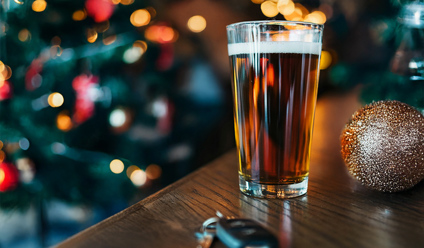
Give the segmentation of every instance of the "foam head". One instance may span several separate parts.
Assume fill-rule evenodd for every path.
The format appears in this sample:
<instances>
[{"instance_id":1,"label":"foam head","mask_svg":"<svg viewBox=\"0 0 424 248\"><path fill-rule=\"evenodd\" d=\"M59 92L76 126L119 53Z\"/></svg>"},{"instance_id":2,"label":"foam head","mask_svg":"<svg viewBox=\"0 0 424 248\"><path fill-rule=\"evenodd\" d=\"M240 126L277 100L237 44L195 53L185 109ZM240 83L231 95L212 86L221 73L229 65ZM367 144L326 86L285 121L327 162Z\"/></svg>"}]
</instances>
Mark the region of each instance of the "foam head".
<instances>
[{"instance_id":1,"label":"foam head","mask_svg":"<svg viewBox=\"0 0 424 248\"><path fill-rule=\"evenodd\" d=\"M239 43L229 44L228 47L229 56L241 54L266 53L289 53L308 54L312 54L319 55L321 52L321 43L315 42L293 41L271 41L267 42L253 42Z\"/></svg>"}]
</instances>

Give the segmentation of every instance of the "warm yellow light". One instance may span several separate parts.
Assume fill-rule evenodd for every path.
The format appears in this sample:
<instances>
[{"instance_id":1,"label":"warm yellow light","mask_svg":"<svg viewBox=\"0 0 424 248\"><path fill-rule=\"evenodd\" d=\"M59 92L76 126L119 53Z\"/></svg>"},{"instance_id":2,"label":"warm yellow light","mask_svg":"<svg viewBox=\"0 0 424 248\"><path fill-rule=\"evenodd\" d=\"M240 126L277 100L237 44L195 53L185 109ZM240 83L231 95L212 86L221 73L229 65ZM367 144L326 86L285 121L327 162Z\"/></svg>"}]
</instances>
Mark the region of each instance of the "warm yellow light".
<instances>
[{"instance_id":1,"label":"warm yellow light","mask_svg":"<svg viewBox=\"0 0 424 248\"><path fill-rule=\"evenodd\" d=\"M97 40L98 36L98 33L93 29L88 29L87 32L87 40L89 43L93 43Z\"/></svg>"},{"instance_id":2,"label":"warm yellow light","mask_svg":"<svg viewBox=\"0 0 424 248\"><path fill-rule=\"evenodd\" d=\"M47 6L47 4L45 0L35 0L32 4L32 10L36 12L41 12L45 10Z\"/></svg>"},{"instance_id":3,"label":"warm yellow light","mask_svg":"<svg viewBox=\"0 0 424 248\"><path fill-rule=\"evenodd\" d=\"M301 9L296 7L294 11L289 15L284 15L285 19L288 20L292 21L295 20L302 20L303 18L302 10Z\"/></svg>"},{"instance_id":4,"label":"warm yellow light","mask_svg":"<svg viewBox=\"0 0 424 248\"><path fill-rule=\"evenodd\" d=\"M295 10L295 6L293 2L291 1L290 1L286 4L280 4L281 2L278 3L277 8L280 13L285 16L291 15Z\"/></svg>"},{"instance_id":5,"label":"warm yellow light","mask_svg":"<svg viewBox=\"0 0 424 248\"><path fill-rule=\"evenodd\" d=\"M118 0L111 0L114 5L116 5L120 3L122 1Z\"/></svg>"},{"instance_id":6,"label":"warm yellow light","mask_svg":"<svg viewBox=\"0 0 424 248\"><path fill-rule=\"evenodd\" d=\"M161 40L165 42L169 42L173 40L174 38L174 30L170 27L163 27L162 31Z\"/></svg>"},{"instance_id":7,"label":"warm yellow light","mask_svg":"<svg viewBox=\"0 0 424 248\"><path fill-rule=\"evenodd\" d=\"M260 4L265 1L263 0L250 0L252 1L252 3L256 4Z\"/></svg>"},{"instance_id":8,"label":"warm yellow light","mask_svg":"<svg viewBox=\"0 0 424 248\"><path fill-rule=\"evenodd\" d=\"M22 42L28 41L30 37L30 31L29 33L28 29L22 29L18 34L18 39Z\"/></svg>"},{"instance_id":9,"label":"warm yellow light","mask_svg":"<svg viewBox=\"0 0 424 248\"><path fill-rule=\"evenodd\" d=\"M261 4L261 10L264 15L268 17L275 17L279 12L277 8L277 4L274 2L270 1L266 1Z\"/></svg>"},{"instance_id":10,"label":"warm yellow light","mask_svg":"<svg viewBox=\"0 0 424 248\"><path fill-rule=\"evenodd\" d=\"M147 52L147 47L148 47L146 42L144 41L138 40L133 43L133 47L138 47L142 50L143 54L146 50Z\"/></svg>"},{"instance_id":11,"label":"warm yellow light","mask_svg":"<svg viewBox=\"0 0 424 248\"><path fill-rule=\"evenodd\" d=\"M6 80L7 80L12 76L12 72L11 68L7 65L3 64L0 64L1 69L2 67L2 70L0 70L0 82L5 83L1 81Z\"/></svg>"},{"instance_id":12,"label":"warm yellow light","mask_svg":"<svg viewBox=\"0 0 424 248\"><path fill-rule=\"evenodd\" d=\"M63 105L64 101L64 97L60 93L56 92L52 93L48 96L48 104L52 107L59 107Z\"/></svg>"},{"instance_id":13,"label":"warm yellow light","mask_svg":"<svg viewBox=\"0 0 424 248\"><path fill-rule=\"evenodd\" d=\"M0 149L2 149L4 144L0 139Z\"/></svg>"},{"instance_id":14,"label":"warm yellow light","mask_svg":"<svg viewBox=\"0 0 424 248\"><path fill-rule=\"evenodd\" d=\"M104 45L109 45L115 42L116 40L116 35L113 35L109 36L105 38L103 38L103 41Z\"/></svg>"},{"instance_id":15,"label":"warm yellow light","mask_svg":"<svg viewBox=\"0 0 424 248\"><path fill-rule=\"evenodd\" d=\"M147 177L152 180L159 178L161 175L162 171L161 167L155 164L152 164L147 167L145 172L146 172Z\"/></svg>"},{"instance_id":16,"label":"warm yellow light","mask_svg":"<svg viewBox=\"0 0 424 248\"><path fill-rule=\"evenodd\" d=\"M122 0L119 2L123 5L130 5L135 2L134 1L134 0Z\"/></svg>"},{"instance_id":17,"label":"warm yellow light","mask_svg":"<svg viewBox=\"0 0 424 248\"><path fill-rule=\"evenodd\" d=\"M197 15L190 17L187 23L188 28L193 32L197 33L201 32L206 28L207 24L206 20L203 16Z\"/></svg>"},{"instance_id":18,"label":"warm yellow light","mask_svg":"<svg viewBox=\"0 0 424 248\"><path fill-rule=\"evenodd\" d=\"M2 73L5 67L5 65L0 59L0 75Z\"/></svg>"},{"instance_id":19,"label":"warm yellow light","mask_svg":"<svg viewBox=\"0 0 424 248\"><path fill-rule=\"evenodd\" d=\"M150 12L145 9L140 9L135 11L131 14L130 19L130 23L136 27L138 27L144 26L150 23L151 17Z\"/></svg>"},{"instance_id":20,"label":"warm yellow light","mask_svg":"<svg viewBox=\"0 0 424 248\"><path fill-rule=\"evenodd\" d=\"M57 116L56 123L58 129L66 132L67 131L71 130L73 126L72 120L70 116L65 112L62 112Z\"/></svg>"},{"instance_id":21,"label":"warm yellow light","mask_svg":"<svg viewBox=\"0 0 424 248\"><path fill-rule=\"evenodd\" d=\"M140 170L136 170L131 173L130 179L135 186L140 186L144 185L147 179L146 173L142 170L138 169Z\"/></svg>"},{"instance_id":22,"label":"warm yellow light","mask_svg":"<svg viewBox=\"0 0 424 248\"><path fill-rule=\"evenodd\" d=\"M5 177L5 175L4 170L0 168L0 184L4 181Z\"/></svg>"},{"instance_id":23,"label":"warm yellow light","mask_svg":"<svg viewBox=\"0 0 424 248\"><path fill-rule=\"evenodd\" d=\"M330 52L326 51L322 51L321 53L320 70L322 70L326 69L331 65L332 61L332 56Z\"/></svg>"},{"instance_id":24,"label":"warm yellow light","mask_svg":"<svg viewBox=\"0 0 424 248\"><path fill-rule=\"evenodd\" d=\"M133 165L132 165L128 167L126 171L126 174L128 178L131 178L131 175L134 171L139 170L141 169L137 166Z\"/></svg>"},{"instance_id":25,"label":"warm yellow light","mask_svg":"<svg viewBox=\"0 0 424 248\"><path fill-rule=\"evenodd\" d=\"M115 159L110 162L110 169L113 173L118 174L122 173L124 170L124 164L121 160L117 159Z\"/></svg>"},{"instance_id":26,"label":"warm yellow light","mask_svg":"<svg viewBox=\"0 0 424 248\"><path fill-rule=\"evenodd\" d=\"M295 9L300 9L300 10L302 14L303 19L305 16L309 14L309 13L308 9L301 4L300 3L296 3L295 5Z\"/></svg>"},{"instance_id":27,"label":"warm yellow light","mask_svg":"<svg viewBox=\"0 0 424 248\"><path fill-rule=\"evenodd\" d=\"M75 21L81 21L85 19L86 19L87 15L85 10L78 10L74 12L72 16L72 19Z\"/></svg>"},{"instance_id":28,"label":"warm yellow light","mask_svg":"<svg viewBox=\"0 0 424 248\"><path fill-rule=\"evenodd\" d=\"M324 13L320 11L314 11L306 16L305 19L306 22L310 22L320 24L324 24L326 21L326 17Z\"/></svg>"}]
</instances>

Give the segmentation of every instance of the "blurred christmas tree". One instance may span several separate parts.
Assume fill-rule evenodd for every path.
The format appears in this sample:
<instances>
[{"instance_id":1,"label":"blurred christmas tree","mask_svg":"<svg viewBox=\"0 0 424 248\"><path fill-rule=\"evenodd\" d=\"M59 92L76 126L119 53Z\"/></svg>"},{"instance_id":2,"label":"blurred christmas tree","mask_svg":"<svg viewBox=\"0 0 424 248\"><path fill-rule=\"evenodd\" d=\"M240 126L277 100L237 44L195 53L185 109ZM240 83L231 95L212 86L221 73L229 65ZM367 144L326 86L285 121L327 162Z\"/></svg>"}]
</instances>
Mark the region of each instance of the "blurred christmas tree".
<instances>
[{"instance_id":1,"label":"blurred christmas tree","mask_svg":"<svg viewBox=\"0 0 424 248\"><path fill-rule=\"evenodd\" d=\"M81 1L65 0L47 1L2 0L0 7L0 141L0 207L4 209L27 207L35 201L57 198L69 202L104 206L123 199L128 200L137 188L165 176L168 183L181 175L175 166L162 173L162 168L154 163L159 163L167 158L168 165L173 162L172 158L189 154L191 149L178 144L171 150L162 151L161 147L184 140L181 130L191 130L192 135L197 129L192 125L176 126L175 101L182 105L191 105L178 97L170 81L174 81L179 65L174 59L173 44L178 37L178 32L168 24L156 20L156 10L149 5L149 1L115 0L91 0ZM207 124L215 115L213 111L195 125ZM191 110L196 113L202 112L192 105Z\"/></svg>"}]
</instances>

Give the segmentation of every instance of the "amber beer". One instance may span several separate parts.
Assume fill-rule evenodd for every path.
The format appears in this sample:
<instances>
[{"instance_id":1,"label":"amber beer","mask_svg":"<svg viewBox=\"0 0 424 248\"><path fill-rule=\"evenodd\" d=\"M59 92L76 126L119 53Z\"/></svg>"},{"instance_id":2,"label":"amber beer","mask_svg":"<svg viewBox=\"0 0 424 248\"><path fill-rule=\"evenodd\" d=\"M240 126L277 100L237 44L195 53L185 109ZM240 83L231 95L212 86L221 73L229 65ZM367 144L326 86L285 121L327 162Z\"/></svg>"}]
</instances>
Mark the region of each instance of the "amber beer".
<instances>
[{"instance_id":1,"label":"amber beer","mask_svg":"<svg viewBox=\"0 0 424 248\"><path fill-rule=\"evenodd\" d=\"M262 42L258 44L238 43L229 45L230 65L232 69L232 73L234 100L234 117L236 142L239 153L239 159L240 189L246 193L254 195L258 193L252 192L245 184L251 183L259 185L294 185L307 181L303 192L293 192L295 196L306 193L309 170L311 141L315 107L318 87L320 43L306 42ZM267 192L276 197L291 197L289 191L278 192L277 186L274 192ZM273 191L272 187L265 190ZM255 52L251 52L253 47Z\"/></svg>"}]
</instances>

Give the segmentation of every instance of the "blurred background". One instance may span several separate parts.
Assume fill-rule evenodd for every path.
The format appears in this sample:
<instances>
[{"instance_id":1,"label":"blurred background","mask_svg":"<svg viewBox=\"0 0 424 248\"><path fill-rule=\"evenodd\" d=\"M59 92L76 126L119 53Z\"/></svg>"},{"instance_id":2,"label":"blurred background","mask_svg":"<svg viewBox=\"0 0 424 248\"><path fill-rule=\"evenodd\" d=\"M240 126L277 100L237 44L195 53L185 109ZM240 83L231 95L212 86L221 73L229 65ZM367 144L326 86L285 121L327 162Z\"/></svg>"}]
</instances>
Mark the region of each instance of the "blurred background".
<instances>
[{"instance_id":1,"label":"blurred background","mask_svg":"<svg viewBox=\"0 0 424 248\"><path fill-rule=\"evenodd\" d=\"M360 97L364 103L382 99L397 99L424 110L424 10L422 1L384 0L162 0L0 0L0 247L40 247L51 246L141 200L191 172L234 147L231 86L225 26L238 21L272 19L314 22L325 25L322 57L319 95L360 89Z\"/></svg>"}]
</instances>

